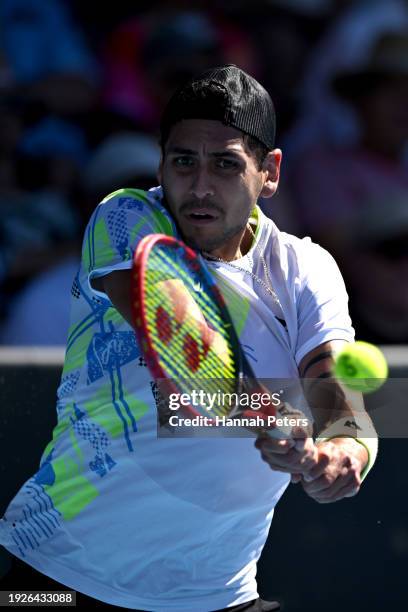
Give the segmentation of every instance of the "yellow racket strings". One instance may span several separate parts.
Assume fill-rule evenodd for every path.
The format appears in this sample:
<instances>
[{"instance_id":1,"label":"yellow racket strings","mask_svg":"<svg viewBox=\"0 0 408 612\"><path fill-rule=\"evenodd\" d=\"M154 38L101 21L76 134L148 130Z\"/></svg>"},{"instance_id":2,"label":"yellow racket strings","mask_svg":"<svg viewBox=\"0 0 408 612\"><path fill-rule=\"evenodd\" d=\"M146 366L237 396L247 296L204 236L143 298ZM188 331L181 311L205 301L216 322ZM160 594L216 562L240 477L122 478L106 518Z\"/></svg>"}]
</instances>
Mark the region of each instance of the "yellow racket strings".
<instances>
[{"instance_id":1,"label":"yellow racket strings","mask_svg":"<svg viewBox=\"0 0 408 612\"><path fill-rule=\"evenodd\" d=\"M235 388L236 369L233 350L229 341L228 325L222 317L218 304L204 291L205 283L200 283L200 279L179 256L176 260L173 254L161 248L150 254L146 273L145 294L145 310L149 335L160 364L168 376L177 380L178 386L185 380L185 385L191 387L192 378L205 385L206 391L214 393L219 390L221 381L223 391L233 392ZM220 409L220 414L225 413L225 409Z\"/></svg>"}]
</instances>

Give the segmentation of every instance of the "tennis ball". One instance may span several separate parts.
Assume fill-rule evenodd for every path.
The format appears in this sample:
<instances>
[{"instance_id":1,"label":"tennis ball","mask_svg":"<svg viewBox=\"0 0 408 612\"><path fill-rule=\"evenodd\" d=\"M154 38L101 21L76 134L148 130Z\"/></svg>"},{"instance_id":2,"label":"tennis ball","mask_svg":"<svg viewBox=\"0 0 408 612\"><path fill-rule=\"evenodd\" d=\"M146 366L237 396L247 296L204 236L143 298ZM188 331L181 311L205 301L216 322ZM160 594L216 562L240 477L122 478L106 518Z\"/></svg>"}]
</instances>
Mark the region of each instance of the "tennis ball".
<instances>
[{"instance_id":1,"label":"tennis ball","mask_svg":"<svg viewBox=\"0 0 408 612\"><path fill-rule=\"evenodd\" d=\"M381 387L388 375L388 366L385 357L379 348L372 344L362 341L358 341L345 347L336 355L333 370L334 376L351 389L365 393L370 393Z\"/></svg>"}]
</instances>

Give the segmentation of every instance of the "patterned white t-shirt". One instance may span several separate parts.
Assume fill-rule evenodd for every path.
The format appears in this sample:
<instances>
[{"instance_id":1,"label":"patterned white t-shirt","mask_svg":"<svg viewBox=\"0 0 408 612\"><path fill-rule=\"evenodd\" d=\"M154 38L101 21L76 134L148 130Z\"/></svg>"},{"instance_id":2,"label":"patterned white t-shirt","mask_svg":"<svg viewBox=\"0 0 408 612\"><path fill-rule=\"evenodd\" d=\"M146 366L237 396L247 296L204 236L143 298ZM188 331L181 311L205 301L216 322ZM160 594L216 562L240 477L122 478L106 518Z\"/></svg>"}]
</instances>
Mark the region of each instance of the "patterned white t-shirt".
<instances>
[{"instance_id":1,"label":"patterned white t-shirt","mask_svg":"<svg viewBox=\"0 0 408 612\"><path fill-rule=\"evenodd\" d=\"M173 222L163 205L161 187L149 191L121 190L107 197L96 209L86 229L81 264L72 286L70 328L57 405L58 423L43 454L38 471L22 486L0 521L0 544L36 569L75 590L113 605L159 612L206 612L256 599L256 564L266 540L275 506L290 481L288 475L270 469L261 459L253 438L157 438L157 415L154 384L144 363L133 330L112 305L107 296L93 289L89 279L117 270L130 268L135 248L142 237L150 233L178 234ZM224 289L242 345L257 377L298 379L297 365L306 353L329 339L354 340L347 308L347 294L338 268L329 254L306 238L302 240L281 232L257 207L253 213L258 225L250 253L232 265L218 262L209 263ZM246 267L274 288L279 304L255 277L244 271ZM261 250L271 277L266 280Z\"/></svg>"}]
</instances>

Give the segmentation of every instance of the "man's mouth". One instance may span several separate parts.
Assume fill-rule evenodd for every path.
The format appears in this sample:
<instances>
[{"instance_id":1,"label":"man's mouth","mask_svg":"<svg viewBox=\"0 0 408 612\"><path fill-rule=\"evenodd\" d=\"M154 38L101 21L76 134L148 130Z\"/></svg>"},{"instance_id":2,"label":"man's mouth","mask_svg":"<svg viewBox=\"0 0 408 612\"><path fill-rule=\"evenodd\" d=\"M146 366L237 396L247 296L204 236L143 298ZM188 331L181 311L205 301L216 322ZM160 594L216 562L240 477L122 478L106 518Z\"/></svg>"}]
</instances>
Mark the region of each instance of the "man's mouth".
<instances>
[{"instance_id":1,"label":"man's mouth","mask_svg":"<svg viewBox=\"0 0 408 612\"><path fill-rule=\"evenodd\" d=\"M196 209L184 214L185 218L190 222L197 224L205 224L213 222L219 218L219 214L211 209L202 208L200 209Z\"/></svg>"}]
</instances>

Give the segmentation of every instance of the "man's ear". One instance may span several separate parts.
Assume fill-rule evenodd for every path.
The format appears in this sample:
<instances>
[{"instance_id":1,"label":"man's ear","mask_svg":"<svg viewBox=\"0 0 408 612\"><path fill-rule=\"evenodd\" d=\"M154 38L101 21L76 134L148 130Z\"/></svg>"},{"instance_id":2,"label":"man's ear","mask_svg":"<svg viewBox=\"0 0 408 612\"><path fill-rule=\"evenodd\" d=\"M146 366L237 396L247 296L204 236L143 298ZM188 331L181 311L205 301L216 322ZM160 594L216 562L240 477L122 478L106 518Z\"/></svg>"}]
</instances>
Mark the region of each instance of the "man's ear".
<instances>
[{"instance_id":1,"label":"man's ear","mask_svg":"<svg viewBox=\"0 0 408 612\"><path fill-rule=\"evenodd\" d=\"M265 173L265 179L260 195L261 197L266 198L272 197L276 192L278 187L280 174L280 169L282 157L282 151L279 149L275 149L268 153L266 158L263 163L263 173Z\"/></svg>"}]
</instances>

